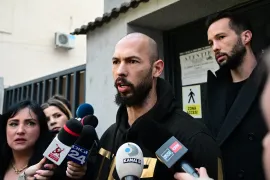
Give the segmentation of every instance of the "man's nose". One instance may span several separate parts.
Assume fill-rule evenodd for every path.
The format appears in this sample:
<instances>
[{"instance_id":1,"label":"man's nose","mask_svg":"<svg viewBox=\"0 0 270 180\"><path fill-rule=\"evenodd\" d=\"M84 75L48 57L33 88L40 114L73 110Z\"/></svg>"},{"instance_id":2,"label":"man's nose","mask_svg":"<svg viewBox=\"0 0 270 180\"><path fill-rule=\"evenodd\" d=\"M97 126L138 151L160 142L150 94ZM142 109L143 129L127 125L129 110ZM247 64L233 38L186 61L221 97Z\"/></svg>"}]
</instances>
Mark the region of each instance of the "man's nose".
<instances>
[{"instance_id":1,"label":"man's nose","mask_svg":"<svg viewBox=\"0 0 270 180\"><path fill-rule=\"evenodd\" d=\"M214 41L212 46L212 50L215 52L221 51L220 50L220 46L218 42Z\"/></svg>"},{"instance_id":2,"label":"man's nose","mask_svg":"<svg viewBox=\"0 0 270 180\"><path fill-rule=\"evenodd\" d=\"M122 62L121 62L118 67L117 70L117 75L120 76L127 76L128 72L127 74L127 67L126 63Z\"/></svg>"}]
</instances>

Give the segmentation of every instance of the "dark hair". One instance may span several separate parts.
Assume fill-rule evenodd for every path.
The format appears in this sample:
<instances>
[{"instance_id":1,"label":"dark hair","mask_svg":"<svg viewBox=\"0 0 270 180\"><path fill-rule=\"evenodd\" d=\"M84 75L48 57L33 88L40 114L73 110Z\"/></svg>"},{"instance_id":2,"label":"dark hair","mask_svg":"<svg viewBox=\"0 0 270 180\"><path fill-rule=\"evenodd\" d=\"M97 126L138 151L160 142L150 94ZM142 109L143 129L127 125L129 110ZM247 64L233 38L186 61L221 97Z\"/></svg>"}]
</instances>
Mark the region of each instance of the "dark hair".
<instances>
[{"instance_id":1,"label":"dark hair","mask_svg":"<svg viewBox=\"0 0 270 180\"><path fill-rule=\"evenodd\" d=\"M235 31L237 35L238 34L239 34L246 30L248 30L252 31L251 26L247 18L237 14L234 14L228 11L221 11L223 12L219 12L208 17L207 22L206 20L206 25L207 31L211 25L212 24L217 21L221 19L226 18L230 19L229 25L231 29Z\"/></svg>"},{"instance_id":2,"label":"dark hair","mask_svg":"<svg viewBox=\"0 0 270 180\"><path fill-rule=\"evenodd\" d=\"M49 107L50 106L54 106L60 109L60 111L61 111L66 115L68 119L71 119L72 118L71 107L69 101L67 99L60 95L55 95L53 96L46 101L48 102L43 103L41 106L43 110Z\"/></svg>"},{"instance_id":3,"label":"dark hair","mask_svg":"<svg viewBox=\"0 0 270 180\"><path fill-rule=\"evenodd\" d=\"M0 116L0 137L1 143L0 156L1 160L0 171L0 178L4 176L11 162L13 154L12 155L12 150L7 143L6 130L7 123L8 119L12 118L13 117L21 110L25 108L29 108L37 117L38 122L39 121L40 130L40 134L35 144L33 154L28 163L28 167L29 166L33 165L39 162L43 157L42 155L48 145L51 141L52 139L52 135L50 135L47 124L46 119L46 117L42 109L37 103L27 100L20 102L11 107L9 110Z\"/></svg>"}]
</instances>

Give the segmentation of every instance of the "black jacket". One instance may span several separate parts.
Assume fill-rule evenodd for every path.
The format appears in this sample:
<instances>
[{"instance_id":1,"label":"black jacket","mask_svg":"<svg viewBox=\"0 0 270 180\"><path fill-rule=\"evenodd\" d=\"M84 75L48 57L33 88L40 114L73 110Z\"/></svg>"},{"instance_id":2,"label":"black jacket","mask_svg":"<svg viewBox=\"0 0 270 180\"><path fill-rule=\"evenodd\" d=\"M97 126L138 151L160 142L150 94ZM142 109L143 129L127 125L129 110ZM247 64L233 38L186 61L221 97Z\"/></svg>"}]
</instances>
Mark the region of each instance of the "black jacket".
<instances>
[{"instance_id":1,"label":"black jacket","mask_svg":"<svg viewBox=\"0 0 270 180\"><path fill-rule=\"evenodd\" d=\"M226 100L228 97L227 93L228 87L232 80L229 69L223 68L216 72L216 76L210 71L208 72L207 91L207 100L208 98L205 121L208 127L212 132L220 146L222 153L224 168L224 175L225 179L230 180L242 179L249 180L260 180L264 179L264 175L262 165L262 140L267 132L267 130L260 107L260 98L266 79L266 73L263 64L258 64L250 76L243 85L241 89L240 89L236 98L227 114L226 111Z\"/></svg>"},{"instance_id":2,"label":"black jacket","mask_svg":"<svg viewBox=\"0 0 270 180\"><path fill-rule=\"evenodd\" d=\"M184 112L178 107L172 92L171 85L162 79L158 79L157 86L157 93L158 99L156 105L148 112L136 120L131 127L128 124L128 120L126 108L122 106L119 108L116 119L116 123L109 127L102 136L100 142L101 148L99 152L100 155L97 158L97 174L95 179L99 180L118 179L118 178L115 168L115 162L111 159L121 145L127 142L133 142L140 146L142 150L146 164L145 168L141 177L142 179L161 180L172 180L173 179L174 172L158 161L155 155L155 152L151 152L142 145L141 139L132 138L132 133L139 133L140 129L138 125L138 122L142 123L150 119L153 119L169 131L182 143L189 149L189 155L186 156L186 160L188 160L193 167L199 167L203 166L207 168L209 173L213 178L217 179L218 173L222 174L222 167L220 159L220 151L214 139L210 136L206 126L197 120L193 119L191 116ZM153 139L153 141L157 141L157 139Z\"/></svg>"}]
</instances>

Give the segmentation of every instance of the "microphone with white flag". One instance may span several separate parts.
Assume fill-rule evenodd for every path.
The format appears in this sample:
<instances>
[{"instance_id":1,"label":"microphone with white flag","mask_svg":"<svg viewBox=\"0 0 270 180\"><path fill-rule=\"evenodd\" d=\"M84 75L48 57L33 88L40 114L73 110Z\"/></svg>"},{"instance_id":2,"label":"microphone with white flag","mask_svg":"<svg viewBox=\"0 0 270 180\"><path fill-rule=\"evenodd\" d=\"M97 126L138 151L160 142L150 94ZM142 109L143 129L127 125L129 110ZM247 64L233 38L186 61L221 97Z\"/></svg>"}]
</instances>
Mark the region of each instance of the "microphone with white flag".
<instances>
[{"instance_id":1,"label":"microphone with white flag","mask_svg":"<svg viewBox=\"0 0 270 180\"><path fill-rule=\"evenodd\" d=\"M134 143L128 142L119 147L119 148L116 154L116 170L120 180L139 180L141 176L144 166L144 162L143 155L142 151L139 146Z\"/></svg>"}]
</instances>

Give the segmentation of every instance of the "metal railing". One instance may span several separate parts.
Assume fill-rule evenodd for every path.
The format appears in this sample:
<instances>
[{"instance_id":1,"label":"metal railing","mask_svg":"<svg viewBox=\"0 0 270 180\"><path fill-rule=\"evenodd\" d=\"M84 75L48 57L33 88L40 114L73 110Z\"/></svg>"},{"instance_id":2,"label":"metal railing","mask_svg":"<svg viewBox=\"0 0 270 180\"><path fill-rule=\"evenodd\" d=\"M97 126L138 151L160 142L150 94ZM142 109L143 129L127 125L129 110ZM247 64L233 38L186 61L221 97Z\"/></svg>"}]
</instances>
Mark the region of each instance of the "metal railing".
<instances>
[{"instance_id":1,"label":"metal railing","mask_svg":"<svg viewBox=\"0 0 270 180\"><path fill-rule=\"evenodd\" d=\"M79 104L84 103L85 99L85 69L86 65L84 64L76 67L46 76L27 82L6 88L5 87L4 94L4 103L3 112L5 112L9 107L18 102L26 99L33 100L40 104L44 103L46 100L55 94L59 94L64 96L70 101L72 110L71 109L73 116Z\"/></svg>"}]
</instances>

